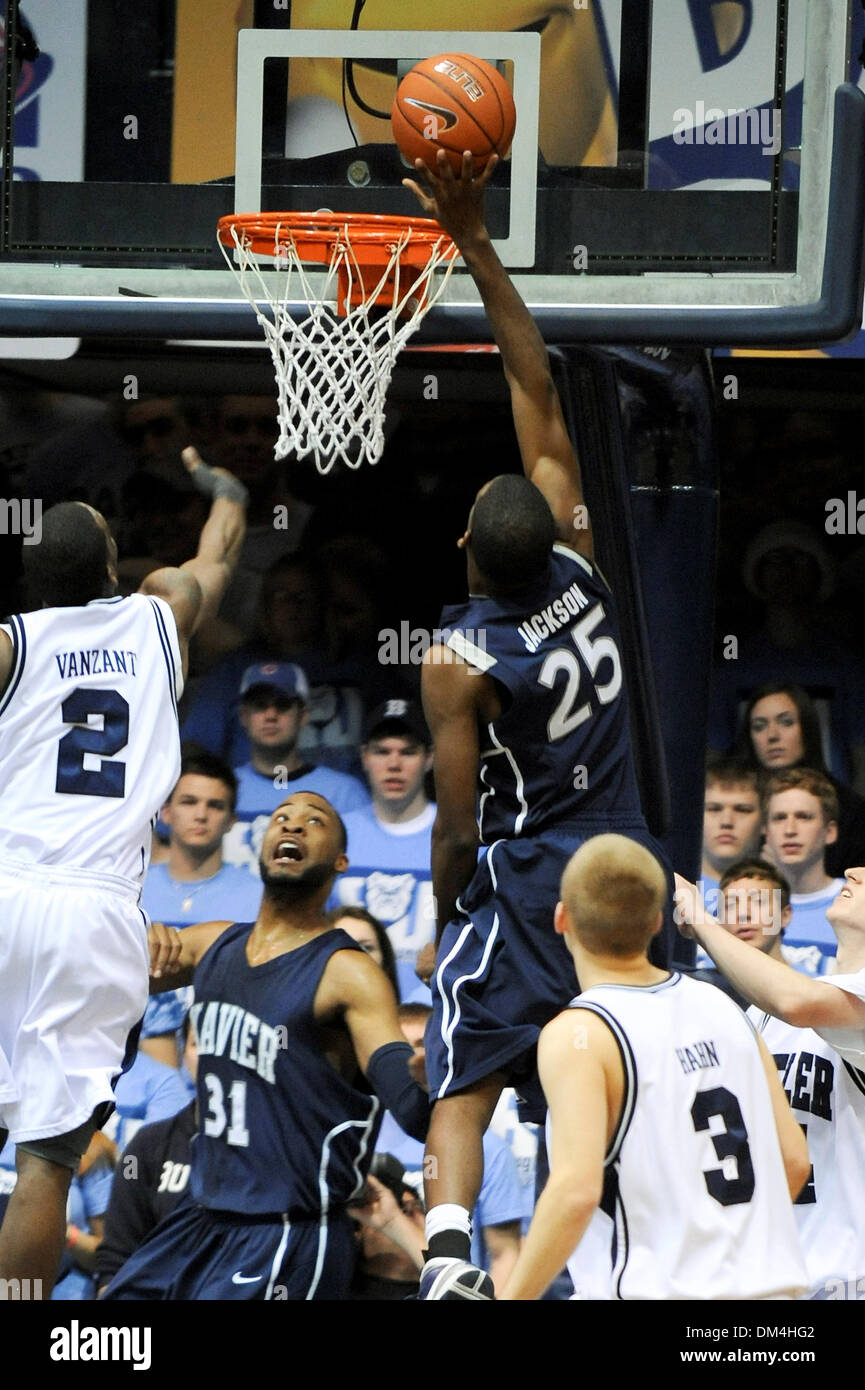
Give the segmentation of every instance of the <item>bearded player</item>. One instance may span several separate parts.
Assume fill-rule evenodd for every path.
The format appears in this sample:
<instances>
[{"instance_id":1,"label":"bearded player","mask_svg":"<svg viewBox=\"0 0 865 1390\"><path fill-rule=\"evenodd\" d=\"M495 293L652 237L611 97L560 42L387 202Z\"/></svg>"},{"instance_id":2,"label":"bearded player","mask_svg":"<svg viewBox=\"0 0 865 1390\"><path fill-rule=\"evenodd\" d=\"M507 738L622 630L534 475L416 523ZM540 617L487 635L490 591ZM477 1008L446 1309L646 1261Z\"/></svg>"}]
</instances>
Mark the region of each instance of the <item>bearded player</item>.
<instances>
[{"instance_id":1,"label":"bearded player","mask_svg":"<svg viewBox=\"0 0 865 1390\"><path fill-rule=\"evenodd\" d=\"M188 1201L183 1201L126 1262L105 1295L117 1300L312 1300L345 1298L353 1270L354 1236L346 1205L361 1196L384 1107L416 1138L424 1138L429 1114L426 1094L408 1073L413 1051L400 1030L393 989L384 973L346 933L332 928L323 911L334 880L347 867L345 827L331 804L313 791L297 791L274 812L264 837L259 865L265 889L256 923L210 923L177 931L162 926L152 930L157 989L194 982L196 1001L191 1011L200 1053L197 1077L200 1131L193 1144Z\"/></svg>"}]
</instances>

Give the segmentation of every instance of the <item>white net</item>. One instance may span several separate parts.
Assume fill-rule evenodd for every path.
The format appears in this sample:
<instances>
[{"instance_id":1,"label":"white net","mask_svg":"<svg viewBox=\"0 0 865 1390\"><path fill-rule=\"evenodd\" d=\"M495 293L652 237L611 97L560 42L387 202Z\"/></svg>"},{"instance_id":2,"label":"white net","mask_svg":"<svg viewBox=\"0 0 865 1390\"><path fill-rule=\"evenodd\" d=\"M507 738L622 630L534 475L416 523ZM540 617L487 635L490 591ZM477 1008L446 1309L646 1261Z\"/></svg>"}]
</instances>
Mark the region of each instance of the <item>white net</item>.
<instances>
[{"instance_id":1,"label":"white net","mask_svg":"<svg viewBox=\"0 0 865 1390\"><path fill-rule=\"evenodd\" d=\"M318 471L326 474L338 459L351 468L378 461L384 449L384 418L386 398L396 357L444 289L455 259L454 245L444 233L429 246L429 258L422 268L402 264L401 255L413 237L409 220L386 244L388 256L377 279L364 272L348 226L335 217L333 245L320 288L314 289L289 226L276 222L271 255L254 250L243 230L230 227L237 263L221 239L222 252L256 314L273 357L278 393L280 433L275 457L313 455ZM305 301L308 311L305 317L297 311L297 301ZM342 298L345 313L338 313L337 298Z\"/></svg>"}]
</instances>

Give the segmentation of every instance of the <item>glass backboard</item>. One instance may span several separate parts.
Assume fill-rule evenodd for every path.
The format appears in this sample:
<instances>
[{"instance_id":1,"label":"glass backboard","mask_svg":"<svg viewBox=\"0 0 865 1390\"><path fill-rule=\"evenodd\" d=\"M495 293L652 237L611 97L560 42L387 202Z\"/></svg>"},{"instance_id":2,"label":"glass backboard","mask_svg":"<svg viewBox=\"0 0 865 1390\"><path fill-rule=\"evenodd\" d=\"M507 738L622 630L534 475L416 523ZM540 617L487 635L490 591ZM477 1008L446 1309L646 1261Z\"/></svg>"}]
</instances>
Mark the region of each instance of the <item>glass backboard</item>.
<instances>
[{"instance_id":1,"label":"glass backboard","mask_svg":"<svg viewBox=\"0 0 865 1390\"><path fill-rule=\"evenodd\" d=\"M400 0L266 0L129 0L110 6L86 0L6 0L0 247L0 333L10 337L89 335L254 340L259 330L216 246L215 223L226 213L264 209L414 213L387 115L399 77L415 60L436 52L471 52L497 64L514 92L518 114L515 144L488 191L488 220L500 253L549 340L563 342L817 343L843 337L860 323L865 110L851 25L863 18L842 0L576 0L568 7L517 0L417 0L408 19ZM420 342L486 341L486 321L470 278L459 268L418 334Z\"/></svg>"}]
</instances>

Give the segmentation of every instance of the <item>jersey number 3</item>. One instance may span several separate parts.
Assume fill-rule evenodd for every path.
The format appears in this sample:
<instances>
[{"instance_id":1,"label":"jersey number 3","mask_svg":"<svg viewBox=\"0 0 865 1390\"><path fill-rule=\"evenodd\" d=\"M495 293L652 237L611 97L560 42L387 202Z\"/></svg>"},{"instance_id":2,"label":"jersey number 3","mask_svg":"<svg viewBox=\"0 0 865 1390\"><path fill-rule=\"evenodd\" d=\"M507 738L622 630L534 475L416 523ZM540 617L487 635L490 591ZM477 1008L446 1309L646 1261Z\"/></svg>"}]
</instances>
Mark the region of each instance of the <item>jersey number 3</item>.
<instances>
[{"instance_id":1,"label":"jersey number 3","mask_svg":"<svg viewBox=\"0 0 865 1390\"><path fill-rule=\"evenodd\" d=\"M129 734L129 705L123 696L115 690L95 690L78 687L68 695L61 707L63 723L77 725L59 740L55 789L57 793L124 798L126 767L124 762L106 760L126 746ZM89 769L84 766L85 753L100 757L99 769ZM91 726L88 722L90 716L102 716L102 728Z\"/></svg>"},{"instance_id":2,"label":"jersey number 3","mask_svg":"<svg viewBox=\"0 0 865 1390\"><path fill-rule=\"evenodd\" d=\"M699 1133L710 1129L710 1119L717 1117L723 1121L724 1129L710 1135L717 1157L725 1166L704 1170L704 1178L709 1194L724 1207L748 1203L754 1195L755 1179L747 1132L739 1103L735 1095L724 1087L699 1092L690 1111L695 1130ZM735 1167L735 1175L729 1174L728 1165Z\"/></svg>"},{"instance_id":3,"label":"jersey number 3","mask_svg":"<svg viewBox=\"0 0 865 1390\"><path fill-rule=\"evenodd\" d=\"M581 677L581 668L576 654L565 648L555 648L545 659L538 675L539 683L552 690L560 671L566 674L565 688L560 701L548 722L548 740L552 742L567 736L592 715L590 702L577 706ZM618 648L612 637L604 636L593 639L592 634L605 617L603 605L599 603L593 606L586 615L571 628L570 636L593 678L605 657L612 663L609 678L604 684L595 683L595 692L601 705L609 704L617 697L622 685L622 668Z\"/></svg>"}]
</instances>

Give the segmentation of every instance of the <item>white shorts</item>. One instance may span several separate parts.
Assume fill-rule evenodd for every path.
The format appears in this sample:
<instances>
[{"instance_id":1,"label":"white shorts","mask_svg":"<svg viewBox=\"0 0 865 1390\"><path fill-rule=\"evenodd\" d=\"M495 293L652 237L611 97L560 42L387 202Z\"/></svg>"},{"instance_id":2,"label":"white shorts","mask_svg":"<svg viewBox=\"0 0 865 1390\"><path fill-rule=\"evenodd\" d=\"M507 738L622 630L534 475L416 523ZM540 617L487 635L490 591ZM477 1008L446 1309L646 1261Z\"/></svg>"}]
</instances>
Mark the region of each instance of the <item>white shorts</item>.
<instances>
[{"instance_id":1,"label":"white shorts","mask_svg":"<svg viewBox=\"0 0 865 1390\"><path fill-rule=\"evenodd\" d=\"M122 878L53 866L30 866L0 862L0 1124L16 1143L67 1134L88 1120L96 1106L113 1100L112 1082L121 1071L129 1036L143 1015L148 996L149 956L147 941L148 918L138 905L139 888Z\"/></svg>"}]
</instances>

